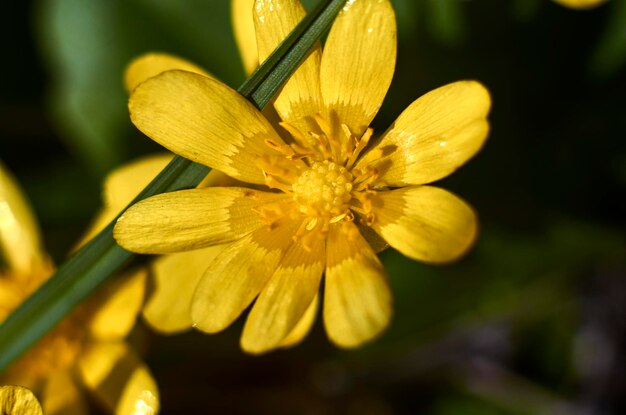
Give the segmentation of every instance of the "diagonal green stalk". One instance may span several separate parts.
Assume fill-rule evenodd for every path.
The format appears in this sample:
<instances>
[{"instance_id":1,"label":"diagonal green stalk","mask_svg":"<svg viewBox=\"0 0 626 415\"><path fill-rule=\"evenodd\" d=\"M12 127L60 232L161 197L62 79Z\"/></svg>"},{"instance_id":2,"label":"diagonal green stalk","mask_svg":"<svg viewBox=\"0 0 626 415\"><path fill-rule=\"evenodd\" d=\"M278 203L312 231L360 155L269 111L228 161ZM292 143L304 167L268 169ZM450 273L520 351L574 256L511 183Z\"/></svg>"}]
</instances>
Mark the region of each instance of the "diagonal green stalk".
<instances>
[{"instance_id":1,"label":"diagonal green stalk","mask_svg":"<svg viewBox=\"0 0 626 415\"><path fill-rule=\"evenodd\" d=\"M135 255L117 246L112 235L115 219L102 232L59 267L56 273L6 319L0 327L0 372L4 369L45 334L111 275L122 268ZM332 22L343 6L345 0L321 0L317 7L308 14L293 31L238 90L261 110L268 103L306 56L314 45L329 28ZM210 170L206 167L177 156L168 165L132 202L160 193L195 187Z\"/></svg>"}]
</instances>

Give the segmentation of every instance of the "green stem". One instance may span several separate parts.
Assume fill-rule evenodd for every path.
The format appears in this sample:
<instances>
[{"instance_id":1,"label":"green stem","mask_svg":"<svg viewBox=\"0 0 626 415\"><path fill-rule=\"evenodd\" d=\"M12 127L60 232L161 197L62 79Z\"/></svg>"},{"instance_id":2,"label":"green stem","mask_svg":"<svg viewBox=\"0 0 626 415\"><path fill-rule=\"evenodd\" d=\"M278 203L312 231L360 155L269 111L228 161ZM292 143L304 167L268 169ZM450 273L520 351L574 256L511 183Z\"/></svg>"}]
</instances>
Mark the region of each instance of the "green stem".
<instances>
[{"instance_id":1,"label":"green stem","mask_svg":"<svg viewBox=\"0 0 626 415\"><path fill-rule=\"evenodd\" d=\"M135 255L117 246L112 235L115 219L97 236L58 268L57 272L11 314L0 327L0 371L4 369L37 341L110 276L121 269ZM293 31L238 90L261 110L268 103L306 56L314 45L329 28L332 22L343 6L345 0L322 0L315 9L308 14ZM206 167L177 156L168 165L140 194L133 202L160 193L195 187L210 170Z\"/></svg>"}]
</instances>

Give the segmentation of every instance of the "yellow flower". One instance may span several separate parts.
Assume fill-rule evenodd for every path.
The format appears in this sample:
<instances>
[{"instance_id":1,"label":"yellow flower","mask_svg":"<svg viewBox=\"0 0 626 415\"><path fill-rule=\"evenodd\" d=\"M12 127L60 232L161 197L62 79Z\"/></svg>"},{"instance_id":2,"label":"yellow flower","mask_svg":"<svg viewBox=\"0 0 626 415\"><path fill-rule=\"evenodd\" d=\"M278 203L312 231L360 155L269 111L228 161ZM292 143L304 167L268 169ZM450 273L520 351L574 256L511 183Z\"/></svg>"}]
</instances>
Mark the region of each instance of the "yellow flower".
<instances>
[{"instance_id":1,"label":"yellow flower","mask_svg":"<svg viewBox=\"0 0 626 415\"><path fill-rule=\"evenodd\" d=\"M245 187L215 187L180 191L148 198L127 210L115 226L114 236L123 247L136 252L161 254L191 250L221 244L229 244L211 263L197 286L190 313L196 328L212 334L230 325L256 298L240 339L243 350L259 353L299 341L309 330L316 312L320 279L325 272L323 315L328 337L339 346L354 347L376 336L387 326L391 316L391 297L384 270L375 253L385 242L411 258L433 263L451 261L468 250L476 235L476 219L471 207L447 191L427 185L452 173L479 150L487 136L490 99L485 87L474 81L457 82L434 90L412 103L374 145L368 145L374 131L368 127L380 106L392 79L396 52L395 16L388 1L349 0L329 33L323 54L318 45L286 84L273 105L283 121L279 125L290 135L284 140L258 110L236 92L213 78L180 70L167 71L140 84L132 93L129 105L132 121L142 132L175 153L221 171L249 185ZM257 1L254 9L259 60L264 60L305 14L298 1Z\"/></svg>"},{"instance_id":2,"label":"yellow flower","mask_svg":"<svg viewBox=\"0 0 626 415\"><path fill-rule=\"evenodd\" d=\"M0 414L15 415L41 415L43 414L41 406L39 402L29 389L17 386L0 386Z\"/></svg>"},{"instance_id":3,"label":"yellow flower","mask_svg":"<svg viewBox=\"0 0 626 415\"><path fill-rule=\"evenodd\" d=\"M143 299L146 272L135 272L106 284L82 305L77 308L12 365L0 377L0 383L19 385L29 388L40 397L46 414L72 413L79 414L86 412L86 404L80 390L87 389L107 410L120 414L156 414L159 405L157 387L147 368L123 340L133 326ZM0 271L0 321L2 321L53 273L53 265L41 248L38 228L28 206L15 182L0 164L0 246L8 267Z\"/></svg>"},{"instance_id":4,"label":"yellow flower","mask_svg":"<svg viewBox=\"0 0 626 415\"><path fill-rule=\"evenodd\" d=\"M590 9L598 6L606 2L608 0L552 0L555 2L563 6L568 7L574 9Z\"/></svg>"}]
</instances>

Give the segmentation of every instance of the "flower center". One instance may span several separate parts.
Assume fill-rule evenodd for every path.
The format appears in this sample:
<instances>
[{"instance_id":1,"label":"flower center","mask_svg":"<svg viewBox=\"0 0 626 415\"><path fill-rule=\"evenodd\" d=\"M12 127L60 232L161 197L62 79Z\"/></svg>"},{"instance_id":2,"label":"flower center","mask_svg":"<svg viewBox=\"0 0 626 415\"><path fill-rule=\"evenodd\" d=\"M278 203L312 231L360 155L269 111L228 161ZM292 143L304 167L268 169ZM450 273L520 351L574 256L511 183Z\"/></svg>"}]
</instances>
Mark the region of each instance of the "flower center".
<instances>
[{"instance_id":1,"label":"flower center","mask_svg":"<svg viewBox=\"0 0 626 415\"><path fill-rule=\"evenodd\" d=\"M314 162L309 169L304 171L295 181L292 185L292 189L294 198L299 204L300 211L306 215L315 216L321 216L329 219L345 213L348 208L348 202L352 199L353 181L353 176L346 168L331 161L326 160L319 162Z\"/></svg>"}]
</instances>

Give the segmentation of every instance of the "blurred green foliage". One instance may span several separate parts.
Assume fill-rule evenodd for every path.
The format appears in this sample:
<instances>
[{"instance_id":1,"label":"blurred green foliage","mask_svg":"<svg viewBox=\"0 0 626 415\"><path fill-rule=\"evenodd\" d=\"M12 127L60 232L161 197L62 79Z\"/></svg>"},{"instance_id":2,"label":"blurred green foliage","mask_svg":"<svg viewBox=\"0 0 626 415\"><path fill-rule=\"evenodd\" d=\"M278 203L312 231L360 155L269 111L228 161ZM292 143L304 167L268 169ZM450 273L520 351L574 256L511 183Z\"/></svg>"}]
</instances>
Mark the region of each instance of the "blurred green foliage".
<instances>
[{"instance_id":1,"label":"blurred green foliage","mask_svg":"<svg viewBox=\"0 0 626 415\"><path fill-rule=\"evenodd\" d=\"M492 0L394 0L399 26L398 60L394 82L373 127L380 133L419 95L445 83L464 78L480 79L493 93L492 133L482 153L441 184L474 205L483 225L474 251L456 265L436 266L417 264L390 250L381 255L389 272L395 300L395 318L391 328L381 339L357 351L340 351L327 344L320 320L311 334L298 348L258 358L243 355L237 348L241 322L220 335L208 336L192 333L163 339L140 328L134 334L135 343L144 344L147 358L161 386L165 411L240 413L414 413L437 414L622 413L626 410L623 349L625 341L626 249L626 189L626 1L615 0L587 12L569 10L547 0L496 1ZM124 66L136 55L153 50L173 53L199 63L233 87L245 79L230 30L228 2L136 0L41 0L33 6L7 6L23 20L36 15L34 27L16 26L3 14L8 64L2 70L4 82L0 118L0 156L18 174L40 215L50 250L60 259L98 205L99 181L110 167L159 148L135 131L128 119L122 80ZM43 112L43 96L54 122L50 126Z\"/></svg>"},{"instance_id":2,"label":"blurred green foliage","mask_svg":"<svg viewBox=\"0 0 626 415\"><path fill-rule=\"evenodd\" d=\"M146 51L175 50L181 55L202 65L233 86L244 77L230 29L228 2L208 2L204 1L166 2L151 0L111 1L50 0L41 3L39 18L41 48L48 61L53 80L50 96L50 108L59 125L63 138L68 140L68 144L94 173L100 177L112 168L128 158L132 153L129 149L129 124L126 106L127 93L123 88L122 75L126 66L133 58Z\"/></svg>"}]
</instances>

